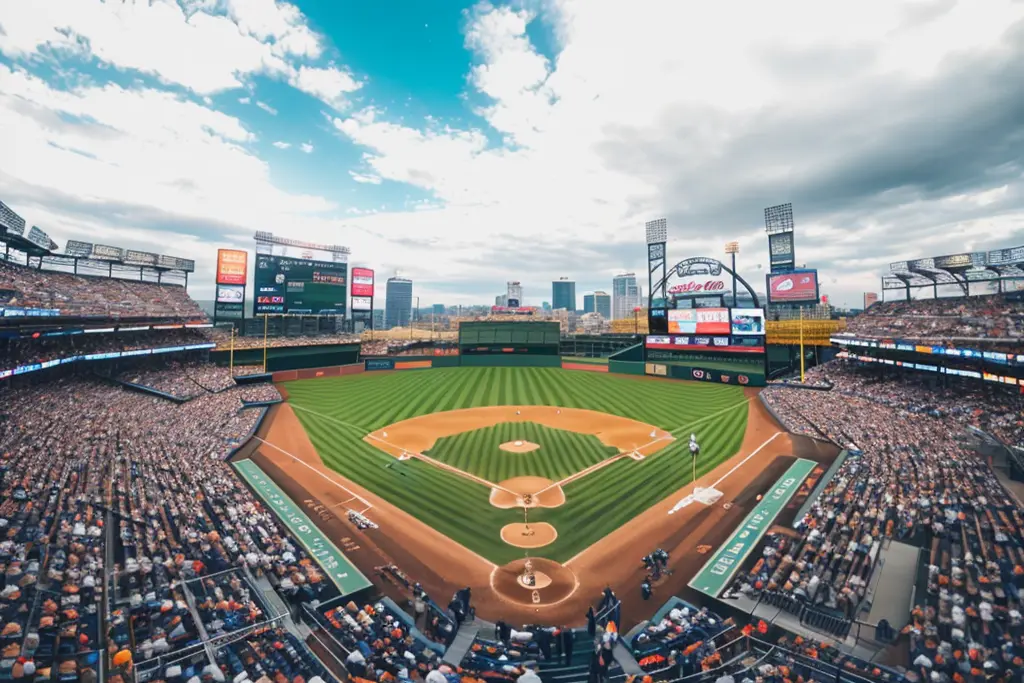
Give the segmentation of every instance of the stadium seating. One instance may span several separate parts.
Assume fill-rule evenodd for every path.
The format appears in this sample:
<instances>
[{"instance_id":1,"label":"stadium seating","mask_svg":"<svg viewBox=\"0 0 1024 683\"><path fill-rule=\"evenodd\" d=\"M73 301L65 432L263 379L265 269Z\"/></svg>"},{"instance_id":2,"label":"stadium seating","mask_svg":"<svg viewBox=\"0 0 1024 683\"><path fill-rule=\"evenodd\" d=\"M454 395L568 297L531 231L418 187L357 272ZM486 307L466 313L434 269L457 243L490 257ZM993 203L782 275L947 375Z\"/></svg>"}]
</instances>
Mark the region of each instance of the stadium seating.
<instances>
[{"instance_id":1,"label":"stadium seating","mask_svg":"<svg viewBox=\"0 0 1024 683\"><path fill-rule=\"evenodd\" d=\"M1014 294L883 302L875 303L863 313L848 321L846 332L864 336L932 340L942 340L958 338L984 338L990 340L1017 340L1024 334L1024 301Z\"/></svg>"},{"instance_id":2,"label":"stadium seating","mask_svg":"<svg viewBox=\"0 0 1024 683\"><path fill-rule=\"evenodd\" d=\"M851 620L858 615L877 565L878 547L888 538L922 546L928 557L927 586L918 589L918 604L904 633L911 636L912 660L919 660L918 668L951 676L961 668L1001 667L1022 653L1021 591L1024 587L1024 552L1020 546L1024 524L1024 510L1008 496L986 463L955 439L969 426L989 429L1015 445L1021 442L1021 396L995 389L985 392L965 383L935 390L919 379L880 381L877 371L838 360L812 370L811 379L831 384L831 391L811 391L772 385L763 396L792 431L831 440L856 452L837 471L805 517L797 522L798 539L785 534L770 535L762 556L734 585L740 591L780 607L810 605L834 611Z\"/></svg>"},{"instance_id":3,"label":"stadium seating","mask_svg":"<svg viewBox=\"0 0 1024 683\"><path fill-rule=\"evenodd\" d=\"M125 319L142 318L202 320L206 317L199 305L189 297L184 287L146 282L80 275L29 268L0 260L0 290L13 290L15 295L0 300L0 307L55 309L63 316L76 317L101 317L105 319Z\"/></svg>"}]
</instances>

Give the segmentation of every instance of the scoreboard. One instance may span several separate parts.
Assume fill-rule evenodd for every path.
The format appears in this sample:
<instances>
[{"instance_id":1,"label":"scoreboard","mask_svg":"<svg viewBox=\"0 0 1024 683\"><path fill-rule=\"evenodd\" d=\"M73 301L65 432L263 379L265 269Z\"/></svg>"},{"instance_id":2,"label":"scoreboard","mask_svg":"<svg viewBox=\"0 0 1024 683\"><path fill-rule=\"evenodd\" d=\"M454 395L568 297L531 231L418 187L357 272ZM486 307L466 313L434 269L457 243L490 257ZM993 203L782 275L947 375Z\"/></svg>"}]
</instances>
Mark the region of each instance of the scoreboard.
<instances>
[{"instance_id":1,"label":"scoreboard","mask_svg":"<svg viewBox=\"0 0 1024 683\"><path fill-rule=\"evenodd\" d=\"M258 315L269 314L293 314L345 316L348 286L348 263L295 258L294 257L257 254L254 282L254 313Z\"/></svg>"},{"instance_id":2,"label":"scoreboard","mask_svg":"<svg viewBox=\"0 0 1024 683\"><path fill-rule=\"evenodd\" d=\"M667 309L667 334L652 334L645 337L645 358L655 370L654 374L667 373L672 365L685 366L685 372L703 371L702 377L718 376L716 372L729 369L738 374L722 374L722 381L728 381L731 376L745 385L752 377L763 376L766 357L766 331L764 310L760 308L739 308L710 307L706 308Z\"/></svg>"}]
</instances>

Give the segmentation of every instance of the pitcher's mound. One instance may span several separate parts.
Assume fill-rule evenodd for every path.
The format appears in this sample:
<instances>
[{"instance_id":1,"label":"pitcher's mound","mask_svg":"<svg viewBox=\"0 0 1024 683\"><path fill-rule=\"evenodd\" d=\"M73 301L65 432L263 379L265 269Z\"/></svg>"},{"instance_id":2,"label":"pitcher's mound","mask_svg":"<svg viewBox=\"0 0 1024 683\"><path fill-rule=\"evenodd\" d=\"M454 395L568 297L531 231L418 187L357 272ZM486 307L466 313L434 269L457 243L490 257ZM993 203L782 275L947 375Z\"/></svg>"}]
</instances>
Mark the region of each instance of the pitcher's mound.
<instances>
[{"instance_id":1,"label":"pitcher's mound","mask_svg":"<svg viewBox=\"0 0 1024 683\"><path fill-rule=\"evenodd\" d=\"M565 504L565 495L561 486L554 485L553 481L542 477L522 476L501 481L497 484L498 488L492 488L490 495L490 502L493 506L503 509L522 507L530 508L535 507L553 508Z\"/></svg>"},{"instance_id":2,"label":"pitcher's mound","mask_svg":"<svg viewBox=\"0 0 1024 683\"><path fill-rule=\"evenodd\" d=\"M538 522L533 524L517 523L506 524L501 530L501 537L503 541L515 547L531 549L546 546L553 542L557 537L557 531L553 526L545 522Z\"/></svg>"},{"instance_id":3,"label":"pitcher's mound","mask_svg":"<svg viewBox=\"0 0 1024 683\"><path fill-rule=\"evenodd\" d=\"M498 447L502 450L513 453L526 453L531 452L540 448L539 444L534 443L522 440L514 440L516 441L505 442Z\"/></svg>"}]
</instances>

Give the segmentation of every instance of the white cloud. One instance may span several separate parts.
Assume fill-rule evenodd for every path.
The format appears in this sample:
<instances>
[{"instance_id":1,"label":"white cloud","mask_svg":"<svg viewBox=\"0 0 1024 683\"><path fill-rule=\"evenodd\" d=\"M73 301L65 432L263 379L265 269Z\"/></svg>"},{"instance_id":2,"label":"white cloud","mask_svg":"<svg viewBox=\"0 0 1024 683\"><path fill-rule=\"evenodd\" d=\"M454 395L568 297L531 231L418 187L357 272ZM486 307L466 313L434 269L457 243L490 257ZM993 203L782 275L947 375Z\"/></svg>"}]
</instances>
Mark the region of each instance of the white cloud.
<instances>
[{"instance_id":1,"label":"white cloud","mask_svg":"<svg viewBox=\"0 0 1024 683\"><path fill-rule=\"evenodd\" d=\"M302 66L292 73L289 81L292 86L317 98L337 109L343 109L347 104L346 95L360 89L363 84L355 79L351 74L344 70L333 65L325 68Z\"/></svg>"},{"instance_id":2,"label":"white cloud","mask_svg":"<svg viewBox=\"0 0 1024 683\"><path fill-rule=\"evenodd\" d=\"M286 142L280 141L276 141L272 143L274 147L282 150L286 150L290 148L291 144Z\"/></svg>"},{"instance_id":3,"label":"white cloud","mask_svg":"<svg viewBox=\"0 0 1024 683\"><path fill-rule=\"evenodd\" d=\"M153 76L166 83L178 84L201 94L209 94L242 86L243 77L256 73L285 74L289 66L272 47L245 33L228 17L197 11L188 17L175 0L155 0L143 3L103 2L99 0L34 0L30 2L6 0L8 10L3 17L4 32L0 32L0 52L11 58L25 58L47 53L92 57L118 68L136 70Z\"/></svg>"},{"instance_id":4,"label":"white cloud","mask_svg":"<svg viewBox=\"0 0 1024 683\"><path fill-rule=\"evenodd\" d=\"M0 182L6 194L23 185L21 202L59 236L95 234L114 240L111 225L125 202L172 217L185 225L170 239L205 265L215 242L201 230L244 234L253 226L288 225L292 235L332 242L342 233L357 258L384 272L400 268L414 279L423 302L470 303L510 279L523 280L529 302L550 298L550 279L563 275L595 279L620 268L643 271L643 221L669 213L672 257L718 253L728 238L741 241L741 268L762 289L767 242L759 225L764 205L795 200L800 262L837 264L822 280L846 292L877 288L877 269L911 249L950 249L959 244L1016 243L1024 232L1021 181L991 176L983 164L963 171L992 185L908 181L899 162L853 165L865 150L901 142L890 133L922 110L936 115L916 128L942 145L939 104L985 101L986 93L964 87L940 98L930 88L963 70L969 77L1006 50L999 36L1024 14L1024 6L1005 0L963 0L945 12L946 0L869 0L849 6L785 0L765 5L731 2L693 4L646 0L548 0L516 5L545 8L538 18L528 11L479 5L466 16L468 101L479 102L479 118L452 126L441 120L402 120L372 106L347 111L366 81L338 65L323 66L324 45L294 5L266 0L190 0L180 7L170 0L136 3L89 0L0 0L0 52L17 63L90 57L127 72L148 74L172 86L165 89L84 85L64 92L20 71L0 67ZM418 190L402 211L366 208L366 203L289 193L276 188L246 124L180 92L178 85L202 96L245 85L254 94L253 75L277 78L333 107L332 127L365 151L351 178L361 184L406 183ZM815 179L835 176L847 168L849 222L829 215L830 188L814 186ZM532 45L526 31L529 21L554 20L555 54L548 58ZM908 226L936 209L935 240L907 244ZM138 226L124 236L148 244L167 233ZM86 218L67 198L98 208ZM908 154L920 166L934 166L929 155ZM835 122L859 115L860 125L845 129ZM1021 88L1008 77L999 86L1012 94ZM796 130L792 138L773 146L781 130ZM198 275L199 292L211 278Z\"/></svg>"},{"instance_id":5,"label":"white cloud","mask_svg":"<svg viewBox=\"0 0 1024 683\"><path fill-rule=\"evenodd\" d=\"M371 184L378 185L382 183L382 179L378 176L366 174L361 174L353 171L349 171L349 174L355 182L365 184Z\"/></svg>"},{"instance_id":6,"label":"white cloud","mask_svg":"<svg viewBox=\"0 0 1024 683\"><path fill-rule=\"evenodd\" d=\"M277 116L278 111L270 105L258 100L256 102L256 106L266 112L273 116Z\"/></svg>"}]
</instances>

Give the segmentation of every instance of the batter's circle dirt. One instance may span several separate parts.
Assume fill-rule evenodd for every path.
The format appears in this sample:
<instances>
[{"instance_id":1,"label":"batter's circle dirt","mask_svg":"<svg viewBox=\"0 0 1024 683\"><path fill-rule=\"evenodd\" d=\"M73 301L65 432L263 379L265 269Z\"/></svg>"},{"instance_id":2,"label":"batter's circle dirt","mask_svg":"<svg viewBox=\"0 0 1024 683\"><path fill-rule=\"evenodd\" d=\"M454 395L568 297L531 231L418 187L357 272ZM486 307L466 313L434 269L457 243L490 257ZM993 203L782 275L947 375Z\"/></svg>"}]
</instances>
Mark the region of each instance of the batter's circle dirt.
<instances>
[{"instance_id":1,"label":"batter's circle dirt","mask_svg":"<svg viewBox=\"0 0 1024 683\"><path fill-rule=\"evenodd\" d=\"M490 504L501 509L542 507L547 508L554 508L563 505L566 499L563 488L550 480L542 477L528 476L523 476L504 480L496 485L500 488L491 488Z\"/></svg>"},{"instance_id":2,"label":"batter's circle dirt","mask_svg":"<svg viewBox=\"0 0 1024 683\"><path fill-rule=\"evenodd\" d=\"M500 533L502 540L515 547L530 549L544 547L554 542L557 537L557 530L551 525L545 522L538 522L533 524L517 523L511 523L504 526Z\"/></svg>"},{"instance_id":3,"label":"batter's circle dirt","mask_svg":"<svg viewBox=\"0 0 1024 683\"><path fill-rule=\"evenodd\" d=\"M543 588L526 588L519 581L525 569L526 558L517 560L500 567L496 567L491 574L490 583L495 594L504 601L525 607L543 607L563 602L575 592L579 585L576 575L568 568L552 560L534 557L530 559L535 574L543 574L550 579L550 584ZM540 600L534 603L533 596L535 592Z\"/></svg>"},{"instance_id":4,"label":"batter's circle dirt","mask_svg":"<svg viewBox=\"0 0 1024 683\"><path fill-rule=\"evenodd\" d=\"M499 449L511 453L528 453L536 450L540 448L540 445L532 442L518 440L503 443L499 445Z\"/></svg>"}]
</instances>

